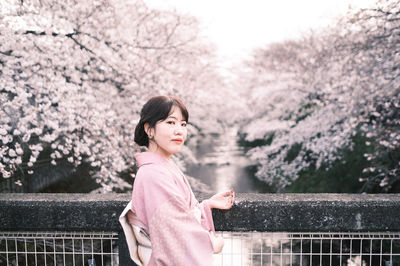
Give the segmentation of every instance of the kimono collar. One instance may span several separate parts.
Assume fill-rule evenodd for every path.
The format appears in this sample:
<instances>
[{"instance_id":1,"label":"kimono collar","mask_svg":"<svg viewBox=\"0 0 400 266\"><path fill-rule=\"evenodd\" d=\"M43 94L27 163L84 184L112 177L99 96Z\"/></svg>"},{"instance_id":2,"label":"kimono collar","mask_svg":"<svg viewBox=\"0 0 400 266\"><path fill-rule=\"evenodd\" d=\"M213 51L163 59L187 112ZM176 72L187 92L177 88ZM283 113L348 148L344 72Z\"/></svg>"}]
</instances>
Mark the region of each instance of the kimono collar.
<instances>
[{"instance_id":1,"label":"kimono collar","mask_svg":"<svg viewBox=\"0 0 400 266\"><path fill-rule=\"evenodd\" d=\"M151 152L143 152L141 153L135 154L134 156L137 162L138 167L141 167L142 165L151 164L160 164L169 165L169 161L161 155Z\"/></svg>"}]
</instances>

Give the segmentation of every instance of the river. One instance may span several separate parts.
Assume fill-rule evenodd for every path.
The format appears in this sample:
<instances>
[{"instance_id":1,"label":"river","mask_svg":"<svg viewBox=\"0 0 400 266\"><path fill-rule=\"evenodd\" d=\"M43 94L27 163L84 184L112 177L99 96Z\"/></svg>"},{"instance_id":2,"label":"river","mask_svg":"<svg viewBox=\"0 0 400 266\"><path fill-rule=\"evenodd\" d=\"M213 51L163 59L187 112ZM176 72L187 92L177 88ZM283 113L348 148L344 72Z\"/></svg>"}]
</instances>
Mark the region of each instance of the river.
<instances>
[{"instance_id":1,"label":"river","mask_svg":"<svg viewBox=\"0 0 400 266\"><path fill-rule=\"evenodd\" d=\"M195 177L210 187L212 191L221 191L229 189L233 189L239 193L246 193L250 192L259 193L270 193L274 192L273 188L256 178L254 174L254 166L250 160L246 157L244 148L238 145L237 127L225 128L225 132L218 134L208 134L198 139L195 145L189 145L189 149L190 147L199 163L186 166L186 174Z\"/></svg>"}]
</instances>

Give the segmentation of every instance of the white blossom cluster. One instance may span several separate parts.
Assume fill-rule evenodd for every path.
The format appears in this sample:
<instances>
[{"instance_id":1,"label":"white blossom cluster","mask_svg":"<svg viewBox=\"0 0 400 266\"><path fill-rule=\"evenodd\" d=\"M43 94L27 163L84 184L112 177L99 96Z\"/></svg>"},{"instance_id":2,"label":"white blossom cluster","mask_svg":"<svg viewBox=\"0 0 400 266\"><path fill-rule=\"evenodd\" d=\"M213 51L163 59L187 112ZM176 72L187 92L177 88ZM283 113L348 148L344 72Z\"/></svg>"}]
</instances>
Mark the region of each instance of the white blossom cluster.
<instances>
[{"instance_id":1,"label":"white blossom cluster","mask_svg":"<svg viewBox=\"0 0 400 266\"><path fill-rule=\"evenodd\" d=\"M249 99L249 104L257 110L242 129L247 141L253 141L274 135L271 145L260 146L250 150L249 155L259 166L257 177L282 189L298 178L299 172L313 165L317 169L323 166L327 168L335 161L340 160L344 149L352 149L352 138L359 133L369 139L366 144L374 145L376 153L365 155L371 162L380 158L384 152L398 153L400 146L400 117L399 113L400 97L400 0L380 1L372 9L352 10L333 27L309 34L302 39L288 41L271 45L255 52L253 61L247 63L253 74L247 77L249 94L256 96ZM397 180L400 176L398 159L394 158L389 171L380 175L381 187ZM364 172L375 170L369 166Z\"/></svg>"},{"instance_id":2,"label":"white blossom cluster","mask_svg":"<svg viewBox=\"0 0 400 266\"><path fill-rule=\"evenodd\" d=\"M200 99L201 103L194 112L204 113L206 104L217 105L224 93L216 93L212 99L198 95L198 87L213 90L221 84L210 59L204 59L212 56L212 49L197 38L197 22L192 18L168 11L151 10L141 1L108 1L104 0L88 1L35 1L4 0L0 2L0 176L7 178L13 175L32 174L35 168L43 164L57 165L58 160L65 160L77 166L86 161L96 171L95 178L108 190L116 182L117 174L133 164L133 154L140 150L133 142L133 135L142 105L151 96L158 94L173 94L183 98L188 105ZM44 150L49 150L49 158L41 158ZM197 123L202 120L199 114Z\"/></svg>"}]
</instances>

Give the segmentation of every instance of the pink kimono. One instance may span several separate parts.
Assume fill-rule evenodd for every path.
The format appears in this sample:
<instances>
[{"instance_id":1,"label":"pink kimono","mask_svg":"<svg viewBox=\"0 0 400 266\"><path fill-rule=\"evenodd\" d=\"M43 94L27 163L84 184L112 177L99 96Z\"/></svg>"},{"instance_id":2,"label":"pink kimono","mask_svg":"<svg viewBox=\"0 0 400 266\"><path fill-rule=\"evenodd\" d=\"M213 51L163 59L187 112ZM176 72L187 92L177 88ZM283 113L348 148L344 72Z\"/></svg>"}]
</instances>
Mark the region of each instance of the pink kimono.
<instances>
[{"instance_id":1,"label":"pink kimono","mask_svg":"<svg viewBox=\"0 0 400 266\"><path fill-rule=\"evenodd\" d=\"M184 174L179 170L177 166L160 155L149 152L143 152L135 155L139 169L135 179L132 197L132 210L136 215L135 220L137 225L143 228L150 236L152 250L149 265L170 265L179 266L189 265L193 266L200 265L213 265L213 248L209 232L215 232L211 209L206 200L199 204L196 199ZM196 219L194 213L199 210L201 211L201 221Z\"/></svg>"}]
</instances>

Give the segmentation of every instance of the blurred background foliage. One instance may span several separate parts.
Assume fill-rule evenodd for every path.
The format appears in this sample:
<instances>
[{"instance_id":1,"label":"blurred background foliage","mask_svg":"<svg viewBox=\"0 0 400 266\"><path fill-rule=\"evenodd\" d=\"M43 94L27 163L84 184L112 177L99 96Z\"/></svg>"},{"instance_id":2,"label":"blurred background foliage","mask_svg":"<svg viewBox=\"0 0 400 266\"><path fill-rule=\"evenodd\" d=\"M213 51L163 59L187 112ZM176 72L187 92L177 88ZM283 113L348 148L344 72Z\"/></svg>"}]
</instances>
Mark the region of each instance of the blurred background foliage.
<instances>
[{"instance_id":1,"label":"blurred background foliage","mask_svg":"<svg viewBox=\"0 0 400 266\"><path fill-rule=\"evenodd\" d=\"M269 45L254 52L254 57L247 64L249 70L245 75L247 79L242 83L248 85L250 98L248 102L256 111L249 123L244 123L241 132L247 142L261 141L274 134L270 145L262 145L251 149L248 153L258 164L257 176L268 183L275 185L278 191L325 192L383 192L398 191L400 174L399 170L400 132L400 96L400 1L379 1L371 9L349 10L348 14L331 27L312 32L300 39Z\"/></svg>"}]
</instances>

